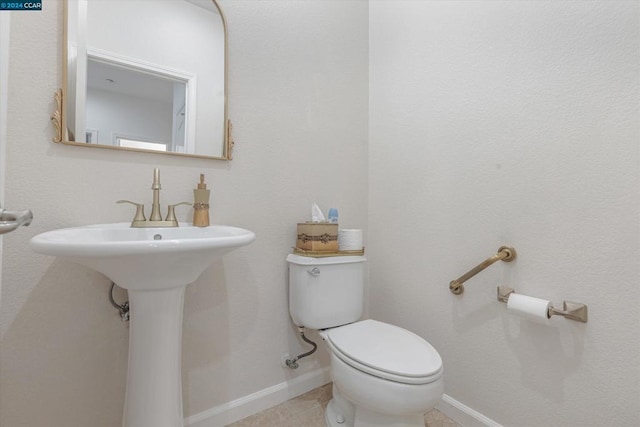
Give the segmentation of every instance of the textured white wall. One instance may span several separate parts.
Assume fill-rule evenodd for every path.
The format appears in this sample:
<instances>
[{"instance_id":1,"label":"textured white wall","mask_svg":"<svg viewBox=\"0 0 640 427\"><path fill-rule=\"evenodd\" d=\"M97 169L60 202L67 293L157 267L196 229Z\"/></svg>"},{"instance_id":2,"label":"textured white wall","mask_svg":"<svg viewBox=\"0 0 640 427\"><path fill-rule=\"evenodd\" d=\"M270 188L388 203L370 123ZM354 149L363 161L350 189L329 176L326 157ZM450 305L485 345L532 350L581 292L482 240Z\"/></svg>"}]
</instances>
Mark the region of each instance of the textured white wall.
<instances>
[{"instance_id":1,"label":"textured white wall","mask_svg":"<svg viewBox=\"0 0 640 427\"><path fill-rule=\"evenodd\" d=\"M371 317L405 326L430 340L444 358L447 394L505 426L640 426L639 394L640 355L639 219L639 2L608 1L584 2L552 1L374 1L370 3L370 171L369 238ZM511 317L495 298L495 286L506 283L524 294L550 299L557 304L566 299L588 303L590 320L586 325L554 317L549 328ZM448 283L496 251L503 244L513 244L520 255L512 264L499 263L469 281L462 297L448 292Z\"/></svg>"},{"instance_id":2,"label":"textured white wall","mask_svg":"<svg viewBox=\"0 0 640 427\"><path fill-rule=\"evenodd\" d=\"M212 192L212 221L249 228L257 233L256 242L227 256L188 288L186 297L183 360L185 411L186 417L327 365L327 357L311 358L295 373L280 367L281 354L307 348L300 341L288 315L285 257L295 243L295 224L309 216L311 202L339 208L344 226L367 228L367 2L279 1L221 1L228 18L230 33L230 113L237 143L232 162L178 158L161 155L64 146L51 143L53 128L48 121L54 107L53 93L61 84L61 2L48 2L44 11L12 14L6 204L31 208L36 216L32 226L4 239L4 263L0 317L2 335L0 377L0 426L81 426L112 427L120 424L124 394L128 331L107 299L108 279L79 266L30 252L27 239L38 233L65 226L130 220L133 212L114 201L124 198L150 203L152 169L160 166L163 189L161 203L189 200L200 173L205 173ZM187 208L179 209L180 220L188 219Z\"/></svg>"},{"instance_id":3,"label":"textured white wall","mask_svg":"<svg viewBox=\"0 0 640 427\"><path fill-rule=\"evenodd\" d=\"M8 62L10 27L10 14L0 15L0 208L4 208L4 194L5 162L6 133L7 121L7 99L8 77ZM0 235L0 297L2 289L2 261L3 237Z\"/></svg>"}]
</instances>

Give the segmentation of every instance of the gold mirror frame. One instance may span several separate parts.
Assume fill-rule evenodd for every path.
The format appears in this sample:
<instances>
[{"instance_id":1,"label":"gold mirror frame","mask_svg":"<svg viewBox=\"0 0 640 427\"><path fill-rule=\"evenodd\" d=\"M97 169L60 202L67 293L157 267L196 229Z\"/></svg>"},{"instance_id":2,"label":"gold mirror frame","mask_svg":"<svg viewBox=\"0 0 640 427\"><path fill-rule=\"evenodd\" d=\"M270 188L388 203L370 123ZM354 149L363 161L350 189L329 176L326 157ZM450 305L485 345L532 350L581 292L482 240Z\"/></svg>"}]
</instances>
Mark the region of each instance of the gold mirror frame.
<instances>
[{"instance_id":1,"label":"gold mirror frame","mask_svg":"<svg viewBox=\"0 0 640 427\"><path fill-rule=\"evenodd\" d=\"M228 31L226 18L222 9L216 0L211 0L216 7L222 20L224 35L224 131L223 139L224 155L220 157L183 153L166 152L96 144L90 144L83 142L70 141L65 134L67 126L66 104L68 72L68 6L69 0L65 0L63 4L63 77L62 88L58 89L54 94L54 99L56 103L56 110L50 118L55 128L55 134L52 140L55 143L77 146L148 153L186 157L220 160L232 160L233 149L235 144L232 135L232 124L228 117Z\"/></svg>"}]
</instances>

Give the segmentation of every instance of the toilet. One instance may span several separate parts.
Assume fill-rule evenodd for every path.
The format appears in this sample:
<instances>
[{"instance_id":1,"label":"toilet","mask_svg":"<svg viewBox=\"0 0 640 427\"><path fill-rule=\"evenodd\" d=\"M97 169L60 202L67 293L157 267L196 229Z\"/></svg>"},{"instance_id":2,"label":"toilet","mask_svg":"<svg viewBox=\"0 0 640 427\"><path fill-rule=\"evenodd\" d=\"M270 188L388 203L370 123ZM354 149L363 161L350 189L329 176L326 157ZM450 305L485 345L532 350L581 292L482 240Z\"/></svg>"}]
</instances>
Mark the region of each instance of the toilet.
<instances>
[{"instance_id":1,"label":"toilet","mask_svg":"<svg viewBox=\"0 0 640 427\"><path fill-rule=\"evenodd\" d=\"M442 360L437 351L426 340L403 328L371 319L359 320L363 313L364 297L364 256L344 256L313 258L291 254L286 258L289 265L289 309L293 322L298 326L317 330L326 343L330 353L333 384L333 397L326 409L325 418L328 427L424 427L424 413L433 408L440 400L444 390Z\"/></svg>"}]
</instances>

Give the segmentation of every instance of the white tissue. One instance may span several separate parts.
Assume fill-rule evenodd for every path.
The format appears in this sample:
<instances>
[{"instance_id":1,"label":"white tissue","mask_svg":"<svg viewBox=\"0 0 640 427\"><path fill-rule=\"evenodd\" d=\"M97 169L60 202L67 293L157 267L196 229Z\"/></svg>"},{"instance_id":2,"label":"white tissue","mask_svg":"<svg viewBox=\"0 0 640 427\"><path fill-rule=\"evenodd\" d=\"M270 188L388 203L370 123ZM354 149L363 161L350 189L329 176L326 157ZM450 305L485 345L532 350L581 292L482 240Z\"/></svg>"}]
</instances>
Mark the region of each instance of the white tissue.
<instances>
[{"instance_id":1,"label":"white tissue","mask_svg":"<svg viewBox=\"0 0 640 427\"><path fill-rule=\"evenodd\" d=\"M325 217L322 212L318 205L314 202L312 205L312 221L315 222L324 222L326 221Z\"/></svg>"}]
</instances>

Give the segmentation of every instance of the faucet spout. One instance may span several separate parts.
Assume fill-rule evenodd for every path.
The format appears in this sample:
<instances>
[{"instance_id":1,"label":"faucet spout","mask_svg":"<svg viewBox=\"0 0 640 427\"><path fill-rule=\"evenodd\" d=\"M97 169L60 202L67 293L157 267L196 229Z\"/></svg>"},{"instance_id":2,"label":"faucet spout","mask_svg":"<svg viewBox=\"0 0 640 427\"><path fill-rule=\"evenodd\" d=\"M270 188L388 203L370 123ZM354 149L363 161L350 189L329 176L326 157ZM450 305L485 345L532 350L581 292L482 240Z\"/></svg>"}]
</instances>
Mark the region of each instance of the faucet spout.
<instances>
[{"instance_id":1,"label":"faucet spout","mask_svg":"<svg viewBox=\"0 0 640 427\"><path fill-rule=\"evenodd\" d=\"M161 188L160 179L160 175L159 168L154 168L153 174L154 172L153 178L152 189L155 190L160 190Z\"/></svg>"},{"instance_id":2,"label":"faucet spout","mask_svg":"<svg viewBox=\"0 0 640 427\"><path fill-rule=\"evenodd\" d=\"M149 221L162 221L162 217L160 211L159 193L161 188L159 168L154 168L153 181L151 189L153 190L153 197L152 210L151 215Z\"/></svg>"},{"instance_id":3,"label":"faucet spout","mask_svg":"<svg viewBox=\"0 0 640 427\"><path fill-rule=\"evenodd\" d=\"M136 206L136 214L130 226L136 228L151 227L178 227L179 225L174 210L177 205L192 205L188 202L183 202L171 205L169 205L166 218L163 221L160 211L159 193L161 188L160 181L160 176L159 169L155 167L153 175L153 181L151 189L153 190L153 197L152 212L150 217L147 221L144 214L144 205L142 204L120 199L117 203L130 203Z\"/></svg>"}]
</instances>

